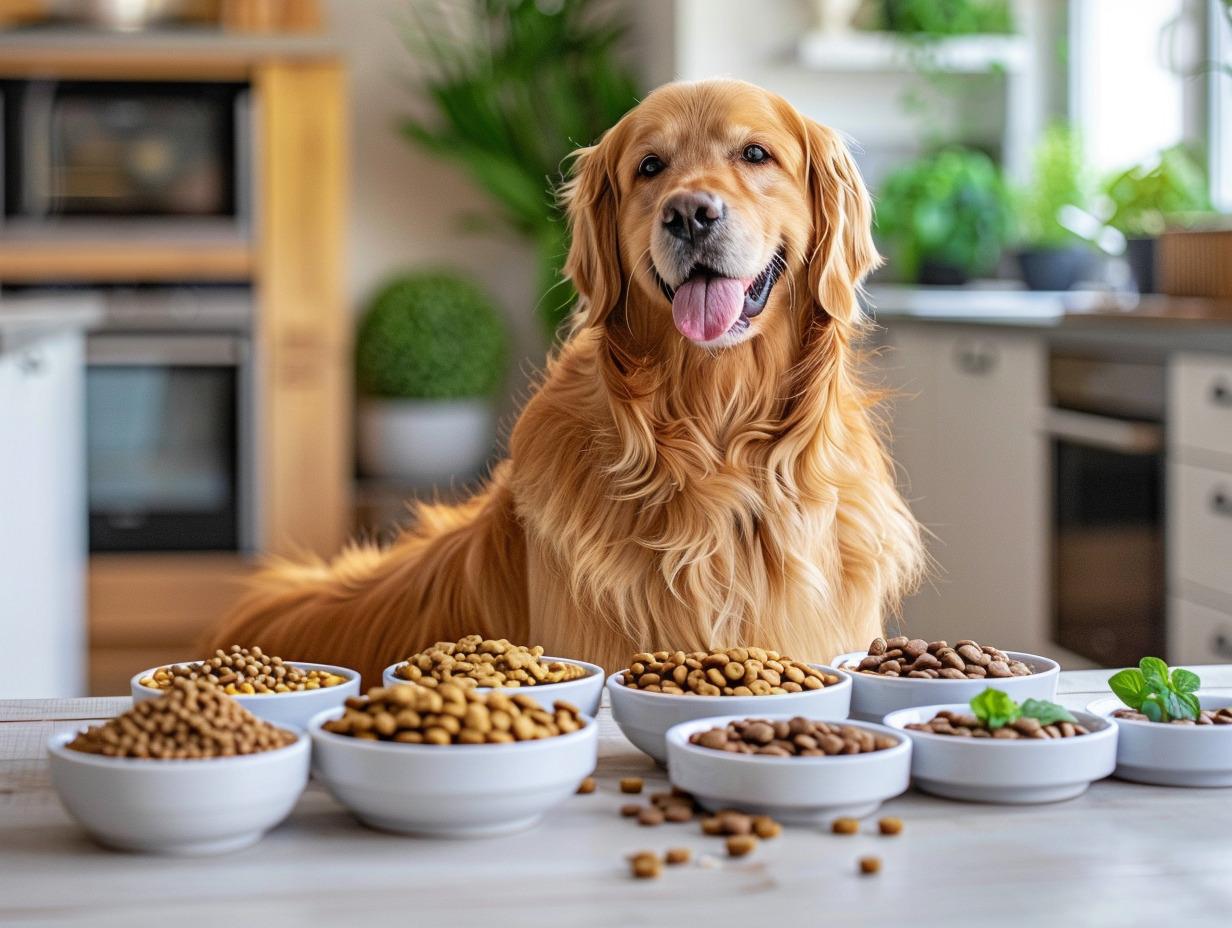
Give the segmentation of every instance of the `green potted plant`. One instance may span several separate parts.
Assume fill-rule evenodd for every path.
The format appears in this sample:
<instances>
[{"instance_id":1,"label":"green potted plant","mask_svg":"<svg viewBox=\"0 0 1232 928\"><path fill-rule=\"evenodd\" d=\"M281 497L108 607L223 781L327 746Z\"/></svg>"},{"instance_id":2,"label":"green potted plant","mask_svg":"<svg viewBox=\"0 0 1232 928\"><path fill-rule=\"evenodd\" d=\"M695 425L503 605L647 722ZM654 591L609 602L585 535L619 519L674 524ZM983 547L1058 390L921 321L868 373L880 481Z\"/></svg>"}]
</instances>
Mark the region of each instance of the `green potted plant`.
<instances>
[{"instance_id":1,"label":"green potted plant","mask_svg":"<svg viewBox=\"0 0 1232 928\"><path fill-rule=\"evenodd\" d=\"M1205 173L1201 165L1183 145L1177 145L1160 152L1151 160L1135 166L1109 179L1104 190L1111 212L1107 222L1125 235L1127 243L1126 256L1140 293L1154 293L1154 269L1156 237L1170 225L1184 224L1187 217L1211 210Z\"/></svg>"},{"instance_id":2,"label":"green potted plant","mask_svg":"<svg viewBox=\"0 0 1232 928\"><path fill-rule=\"evenodd\" d=\"M936 37L981 34L1005 34L1013 31L1011 15L1008 0L882 0L882 27L888 30L917 37Z\"/></svg>"},{"instance_id":3,"label":"green potted plant","mask_svg":"<svg viewBox=\"0 0 1232 928\"><path fill-rule=\"evenodd\" d=\"M977 150L950 146L893 171L878 191L875 229L889 243L901 276L926 284L959 285L971 276L992 269L997 263L1009 229L1010 215L1008 196L999 171L988 156Z\"/></svg>"},{"instance_id":4,"label":"green potted plant","mask_svg":"<svg viewBox=\"0 0 1232 928\"><path fill-rule=\"evenodd\" d=\"M1068 208L1090 216L1094 197L1080 136L1068 126L1057 124L1045 130L1035 148L1030 184L1016 197L1015 216L1019 241L1018 258L1024 281L1031 290L1069 290L1079 281L1091 279L1098 271L1099 257L1088 241L1070 229L1064 221Z\"/></svg>"},{"instance_id":5,"label":"green potted plant","mask_svg":"<svg viewBox=\"0 0 1232 928\"><path fill-rule=\"evenodd\" d=\"M510 344L505 324L488 296L470 279L446 270L401 274L381 288L360 321L355 346L355 368L358 399L358 446L361 471L370 476L399 478L417 484L432 484L452 478L467 480L477 474L492 453L495 438L496 398L503 384Z\"/></svg>"},{"instance_id":6,"label":"green potted plant","mask_svg":"<svg viewBox=\"0 0 1232 928\"><path fill-rule=\"evenodd\" d=\"M414 86L436 111L429 119L407 118L400 127L405 137L437 156L457 163L496 204L502 225L534 244L539 262L538 308L548 337L553 337L572 305L573 292L560 273L568 250L566 224L554 191L569 153L593 142L639 100L638 89L620 54L627 28L602 0L556 0L550 3L521 0L431 0L417 3L404 37L418 68Z\"/></svg>"}]
</instances>

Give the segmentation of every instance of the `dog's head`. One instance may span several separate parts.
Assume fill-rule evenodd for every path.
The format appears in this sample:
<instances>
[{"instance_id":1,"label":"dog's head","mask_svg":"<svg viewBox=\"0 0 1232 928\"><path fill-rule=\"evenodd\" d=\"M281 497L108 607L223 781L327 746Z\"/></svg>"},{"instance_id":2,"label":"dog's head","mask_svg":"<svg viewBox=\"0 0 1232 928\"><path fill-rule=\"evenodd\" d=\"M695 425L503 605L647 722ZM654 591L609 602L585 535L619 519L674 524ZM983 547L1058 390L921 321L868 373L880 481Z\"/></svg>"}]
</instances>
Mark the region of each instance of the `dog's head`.
<instances>
[{"instance_id":1,"label":"dog's head","mask_svg":"<svg viewBox=\"0 0 1232 928\"><path fill-rule=\"evenodd\" d=\"M712 350L740 345L806 307L808 312L821 311L845 326L857 315L856 287L878 259L870 234L871 208L856 166L837 133L800 115L782 98L741 81L717 80L664 85L629 113L594 146L577 153L574 175L565 191L573 239L566 270L582 298L576 326L604 325L624 317L632 303L647 317L636 321L647 334L669 335L673 326L681 339Z\"/></svg>"}]
</instances>

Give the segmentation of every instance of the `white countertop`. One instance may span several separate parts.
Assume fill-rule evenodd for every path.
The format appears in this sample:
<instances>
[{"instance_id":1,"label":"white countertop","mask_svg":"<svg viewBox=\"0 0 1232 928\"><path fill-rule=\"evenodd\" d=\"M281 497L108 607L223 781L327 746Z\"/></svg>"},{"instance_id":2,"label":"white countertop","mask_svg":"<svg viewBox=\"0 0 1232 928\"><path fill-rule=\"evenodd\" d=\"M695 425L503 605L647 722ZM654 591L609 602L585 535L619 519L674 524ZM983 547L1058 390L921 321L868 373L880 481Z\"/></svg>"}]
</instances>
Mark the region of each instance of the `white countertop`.
<instances>
[{"instance_id":1,"label":"white countertop","mask_svg":"<svg viewBox=\"0 0 1232 928\"><path fill-rule=\"evenodd\" d=\"M88 292L67 292L61 293L17 294L0 296L0 352L21 348L43 337L66 330L90 328L103 319L103 301L99 294Z\"/></svg>"},{"instance_id":2,"label":"white countertop","mask_svg":"<svg viewBox=\"0 0 1232 928\"><path fill-rule=\"evenodd\" d=\"M837 836L820 829L791 827L744 859L727 859L720 839L703 836L697 822L646 828L618 815L619 806L638 798L619 793L620 777L642 776L648 793L667 790L666 775L626 741L602 709L597 792L572 797L535 829L516 836L478 840L427 840L384 834L360 826L317 784L311 784L289 819L253 848L227 856L189 859L117 853L98 848L69 820L49 786L44 745L49 734L123 711L128 699L0 702L0 924L74 925L217 924L409 925L600 926L739 924L775 918L805 925L1019 926L1228 925L1232 904L1232 791L1151 787L1110 780L1095 783L1082 797L1058 804L1016 807L953 802L910 792L885 804L857 836ZM660 880L633 881L624 855L676 846L718 859L718 868L666 868ZM1075 709L1108 692L1103 684L1112 670L1062 672L1058 700ZM1232 666L1197 668L1206 688L1232 690ZM897 815L906 823L902 836L877 836L875 818ZM857 859L866 854L883 858L881 874L857 876Z\"/></svg>"}]
</instances>

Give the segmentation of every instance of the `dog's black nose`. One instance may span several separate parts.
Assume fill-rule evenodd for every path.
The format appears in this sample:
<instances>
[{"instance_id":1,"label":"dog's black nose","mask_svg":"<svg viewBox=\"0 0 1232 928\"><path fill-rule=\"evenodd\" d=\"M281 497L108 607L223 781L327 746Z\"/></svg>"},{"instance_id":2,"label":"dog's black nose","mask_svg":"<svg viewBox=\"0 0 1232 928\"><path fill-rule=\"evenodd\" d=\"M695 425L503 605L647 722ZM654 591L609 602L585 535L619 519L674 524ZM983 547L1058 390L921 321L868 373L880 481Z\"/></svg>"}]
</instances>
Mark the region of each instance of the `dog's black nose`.
<instances>
[{"instance_id":1,"label":"dog's black nose","mask_svg":"<svg viewBox=\"0 0 1232 928\"><path fill-rule=\"evenodd\" d=\"M661 215L662 222L669 234L678 239L688 242L698 241L706 237L725 215L725 206L721 198L714 194L706 192L687 192L671 197L664 205Z\"/></svg>"}]
</instances>

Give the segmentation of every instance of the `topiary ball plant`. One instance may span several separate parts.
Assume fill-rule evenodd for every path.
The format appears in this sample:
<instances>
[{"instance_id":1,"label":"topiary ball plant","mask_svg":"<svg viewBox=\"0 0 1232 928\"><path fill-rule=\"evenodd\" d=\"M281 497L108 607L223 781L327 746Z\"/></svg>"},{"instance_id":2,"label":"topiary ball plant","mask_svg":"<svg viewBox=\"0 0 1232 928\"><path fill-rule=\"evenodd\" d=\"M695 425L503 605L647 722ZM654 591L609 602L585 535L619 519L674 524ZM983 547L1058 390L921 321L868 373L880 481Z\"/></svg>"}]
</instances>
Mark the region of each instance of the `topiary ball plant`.
<instances>
[{"instance_id":1,"label":"topiary ball plant","mask_svg":"<svg viewBox=\"0 0 1232 928\"><path fill-rule=\"evenodd\" d=\"M377 295L358 326L355 353L358 392L367 396L395 399L456 399L494 396L502 385L509 351L509 335L491 300L475 283L454 272L440 271L407 274L390 281Z\"/></svg>"}]
</instances>

